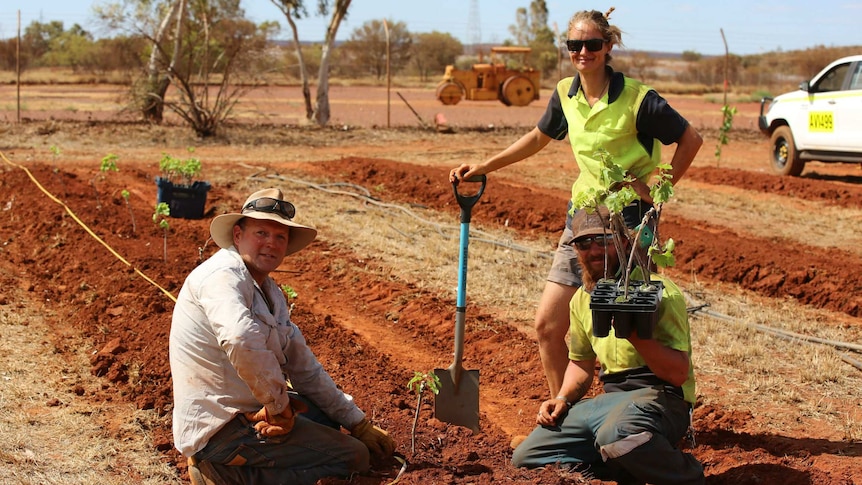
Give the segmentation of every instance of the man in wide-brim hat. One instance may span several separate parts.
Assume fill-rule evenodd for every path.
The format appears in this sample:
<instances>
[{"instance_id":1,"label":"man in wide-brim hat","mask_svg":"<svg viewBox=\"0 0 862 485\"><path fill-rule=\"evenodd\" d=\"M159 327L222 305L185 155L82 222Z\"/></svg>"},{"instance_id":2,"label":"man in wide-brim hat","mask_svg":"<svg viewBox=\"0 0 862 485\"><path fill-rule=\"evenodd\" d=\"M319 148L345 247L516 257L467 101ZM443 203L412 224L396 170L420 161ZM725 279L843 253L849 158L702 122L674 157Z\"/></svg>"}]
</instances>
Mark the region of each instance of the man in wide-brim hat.
<instances>
[{"instance_id":1,"label":"man in wide-brim hat","mask_svg":"<svg viewBox=\"0 0 862 485\"><path fill-rule=\"evenodd\" d=\"M269 275L288 256L308 246L316 238L317 229L295 222L296 210L279 189L269 188L251 194L238 212L216 216L209 231L220 250L192 271L183 285L174 310L170 338L170 360L174 390L173 433L176 448L189 460L189 475L195 485L214 483L315 483L319 478L363 473L370 468L370 452L383 458L392 454L396 445L386 432L370 423L349 394L341 392L310 350L299 328L291 320L284 293ZM350 431L350 435L340 432L341 426Z\"/></svg>"}]
</instances>

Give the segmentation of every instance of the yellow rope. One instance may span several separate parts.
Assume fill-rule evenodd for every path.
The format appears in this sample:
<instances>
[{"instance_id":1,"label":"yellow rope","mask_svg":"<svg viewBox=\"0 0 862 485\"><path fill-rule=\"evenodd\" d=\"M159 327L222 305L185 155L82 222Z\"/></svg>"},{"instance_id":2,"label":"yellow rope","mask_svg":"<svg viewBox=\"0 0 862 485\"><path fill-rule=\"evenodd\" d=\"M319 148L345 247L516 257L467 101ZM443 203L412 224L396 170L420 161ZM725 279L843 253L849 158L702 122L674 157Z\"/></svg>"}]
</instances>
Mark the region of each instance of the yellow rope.
<instances>
[{"instance_id":1,"label":"yellow rope","mask_svg":"<svg viewBox=\"0 0 862 485\"><path fill-rule=\"evenodd\" d=\"M145 280L160 290L169 298L176 303L176 297L143 273L138 269L134 267L97 235L82 221L77 216L67 205L45 189L27 168L21 165L12 162L0 151L0 157L5 163L23 170L38 188L47 196L52 200L62 206L71 217L89 234L112 253L118 259L125 264L130 267Z\"/></svg>"}]
</instances>

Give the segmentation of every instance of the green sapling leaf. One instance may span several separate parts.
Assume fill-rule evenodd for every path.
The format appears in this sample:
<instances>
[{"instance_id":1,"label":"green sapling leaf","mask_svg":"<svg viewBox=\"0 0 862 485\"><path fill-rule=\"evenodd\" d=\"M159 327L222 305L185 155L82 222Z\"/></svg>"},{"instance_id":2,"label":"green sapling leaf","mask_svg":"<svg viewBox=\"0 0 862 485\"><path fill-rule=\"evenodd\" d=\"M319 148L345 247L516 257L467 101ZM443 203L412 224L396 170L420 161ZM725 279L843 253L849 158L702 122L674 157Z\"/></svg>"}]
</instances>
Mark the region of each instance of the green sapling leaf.
<instances>
[{"instance_id":1,"label":"green sapling leaf","mask_svg":"<svg viewBox=\"0 0 862 485\"><path fill-rule=\"evenodd\" d=\"M160 216L165 217L170 217L170 208L168 204L164 202L159 202L155 207L155 211L153 215L153 222L158 223Z\"/></svg>"},{"instance_id":2,"label":"green sapling leaf","mask_svg":"<svg viewBox=\"0 0 862 485\"><path fill-rule=\"evenodd\" d=\"M637 194L631 186L624 186L618 190L610 192L605 199L604 204L612 214L620 214L625 207L635 200L639 198Z\"/></svg>"},{"instance_id":3,"label":"green sapling leaf","mask_svg":"<svg viewBox=\"0 0 862 485\"><path fill-rule=\"evenodd\" d=\"M280 287L287 297L293 299L297 298L298 296L297 292L291 287L289 285L283 284Z\"/></svg>"},{"instance_id":4,"label":"green sapling leaf","mask_svg":"<svg viewBox=\"0 0 862 485\"><path fill-rule=\"evenodd\" d=\"M115 162L119 159L119 156L115 154L108 154L101 160L100 169L101 172L113 171L117 172L119 170Z\"/></svg>"},{"instance_id":5,"label":"green sapling leaf","mask_svg":"<svg viewBox=\"0 0 862 485\"><path fill-rule=\"evenodd\" d=\"M650 256L657 266L662 267L671 267L675 265L675 258L673 254L675 243L671 237L666 242L663 249L660 249L656 246L651 246L649 249Z\"/></svg>"}]
</instances>

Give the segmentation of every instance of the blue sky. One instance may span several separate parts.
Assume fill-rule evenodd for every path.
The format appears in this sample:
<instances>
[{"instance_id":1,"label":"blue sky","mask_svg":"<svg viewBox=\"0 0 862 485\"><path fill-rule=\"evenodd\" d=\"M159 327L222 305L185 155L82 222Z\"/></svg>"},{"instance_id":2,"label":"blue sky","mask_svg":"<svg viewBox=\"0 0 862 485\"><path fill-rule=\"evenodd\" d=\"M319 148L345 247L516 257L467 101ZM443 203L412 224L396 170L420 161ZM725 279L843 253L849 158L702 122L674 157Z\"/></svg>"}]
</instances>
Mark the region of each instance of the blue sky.
<instances>
[{"instance_id":1,"label":"blue sky","mask_svg":"<svg viewBox=\"0 0 862 485\"><path fill-rule=\"evenodd\" d=\"M745 0L705 1L620 0L589 4L560 0L546 0L549 11L549 27L565 31L569 18L577 9L592 8L604 11L611 5L617 7L610 20L623 30L623 41L629 49L680 53L686 49L710 56L724 53L720 29L724 30L731 53L754 54L777 50L794 50L821 45L830 46L862 45L862 0L777 1ZM404 22L410 32L448 32L466 44L478 35L484 43L499 43L511 37L508 27L514 23L516 8L529 6L529 0L477 0L478 15L470 17L472 0L353 0L348 16L339 29L338 40L345 40L366 21L376 19ZM67 28L76 23L97 34L99 30L92 14L92 5L106 0L0 0L0 39L16 36L18 9L24 26L35 20L41 21L62 20ZM268 0L241 0L249 18L257 22L276 20L283 26L283 36L287 39L287 24L279 10ZM323 37L327 21L323 19L315 17L299 24L300 39L319 42Z\"/></svg>"}]
</instances>

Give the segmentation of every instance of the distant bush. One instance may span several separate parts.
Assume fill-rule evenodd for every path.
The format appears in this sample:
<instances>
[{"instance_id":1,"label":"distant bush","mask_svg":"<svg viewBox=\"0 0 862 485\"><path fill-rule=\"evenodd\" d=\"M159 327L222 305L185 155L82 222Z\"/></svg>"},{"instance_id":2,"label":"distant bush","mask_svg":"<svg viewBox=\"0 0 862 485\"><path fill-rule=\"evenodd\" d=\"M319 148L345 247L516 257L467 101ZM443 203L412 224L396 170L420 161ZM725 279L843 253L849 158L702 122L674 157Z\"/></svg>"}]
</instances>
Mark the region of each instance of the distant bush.
<instances>
[{"instance_id":1,"label":"distant bush","mask_svg":"<svg viewBox=\"0 0 862 485\"><path fill-rule=\"evenodd\" d=\"M699 61L702 57L700 53L693 51L689 51L687 50L682 53L681 57L683 61L690 62L695 62Z\"/></svg>"}]
</instances>

